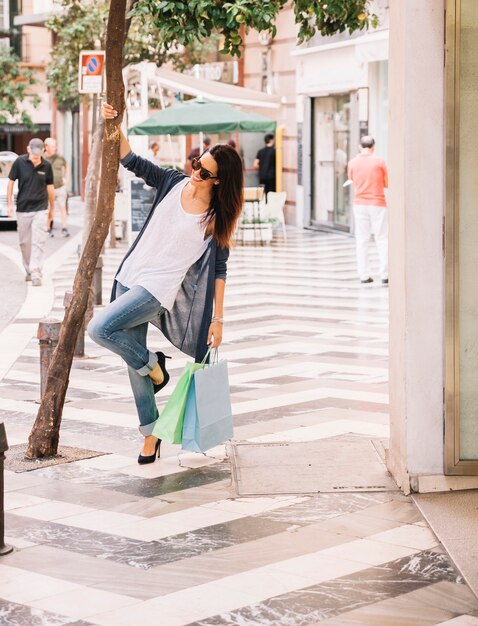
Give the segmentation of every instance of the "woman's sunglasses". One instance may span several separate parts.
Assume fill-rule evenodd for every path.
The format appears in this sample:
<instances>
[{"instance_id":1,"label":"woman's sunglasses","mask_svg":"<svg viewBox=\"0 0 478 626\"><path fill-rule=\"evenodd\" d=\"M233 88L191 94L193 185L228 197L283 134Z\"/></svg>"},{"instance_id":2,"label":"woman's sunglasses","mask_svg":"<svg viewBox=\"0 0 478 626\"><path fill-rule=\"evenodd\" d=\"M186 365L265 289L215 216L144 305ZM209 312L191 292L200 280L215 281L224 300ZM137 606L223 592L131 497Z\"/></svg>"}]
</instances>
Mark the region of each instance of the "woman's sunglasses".
<instances>
[{"instance_id":1,"label":"woman's sunglasses","mask_svg":"<svg viewBox=\"0 0 478 626\"><path fill-rule=\"evenodd\" d=\"M206 180L218 178L218 177L212 174L206 169L202 167L200 160L200 158L196 157L192 159L191 165L193 170L198 171L199 169L199 175L202 180L206 181Z\"/></svg>"}]
</instances>

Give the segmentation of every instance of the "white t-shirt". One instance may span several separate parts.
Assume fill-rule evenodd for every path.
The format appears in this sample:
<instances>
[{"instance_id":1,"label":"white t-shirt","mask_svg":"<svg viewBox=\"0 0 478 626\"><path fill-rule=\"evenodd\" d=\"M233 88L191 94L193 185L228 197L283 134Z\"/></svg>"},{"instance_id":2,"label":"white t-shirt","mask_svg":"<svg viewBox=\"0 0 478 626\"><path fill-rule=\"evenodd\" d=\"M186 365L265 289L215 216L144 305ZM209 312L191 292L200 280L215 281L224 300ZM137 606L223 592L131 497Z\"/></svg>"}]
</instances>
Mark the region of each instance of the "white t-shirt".
<instances>
[{"instance_id":1,"label":"white t-shirt","mask_svg":"<svg viewBox=\"0 0 478 626\"><path fill-rule=\"evenodd\" d=\"M189 180L187 179L174 186L157 207L139 243L125 261L117 277L118 281L127 288L139 285L147 289L168 311L172 307L181 284L188 270L202 255L206 249L210 238L204 239L205 229L201 222L202 214L190 214L185 211L181 203L181 192Z\"/></svg>"}]
</instances>

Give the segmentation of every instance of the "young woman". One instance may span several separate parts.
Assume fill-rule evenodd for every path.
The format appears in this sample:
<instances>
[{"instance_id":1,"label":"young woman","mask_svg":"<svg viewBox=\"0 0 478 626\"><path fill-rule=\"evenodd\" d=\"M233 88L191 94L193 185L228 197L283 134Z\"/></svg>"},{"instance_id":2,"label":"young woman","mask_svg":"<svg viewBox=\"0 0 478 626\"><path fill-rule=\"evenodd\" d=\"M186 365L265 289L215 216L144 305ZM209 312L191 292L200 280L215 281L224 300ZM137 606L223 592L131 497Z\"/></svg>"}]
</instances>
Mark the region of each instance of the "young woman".
<instances>
[{"instance_id":1,"label":"young woman","mask_svg":"<svg viewBox=\"0 0 478 626\"><path fill-rule=\"evenodd\" d=\"M123 260L116 275L110 304L94 316L88 327L89 336L97 343L120 355L126 363L140 423L139 429L144 437L144 446L138 458L139 464L152 463L159 454L160 440L151 434L159 415L154 396L170 379L165 366L165 354L147 349L148 322L157 325L174 346L201 362L209 345L216 349L222 342L223 306L229 247L242 206L243 198L243 171L239 156L230 146L217 144L192 161L193 172L190 178L172 169L164 169L134 154L125 137L121 133L120 156L122 165L156 189L156 196L145 224ZM104 119L113 119L118 113L106 102L101 108Z\"/></svg>"}]
</instances>

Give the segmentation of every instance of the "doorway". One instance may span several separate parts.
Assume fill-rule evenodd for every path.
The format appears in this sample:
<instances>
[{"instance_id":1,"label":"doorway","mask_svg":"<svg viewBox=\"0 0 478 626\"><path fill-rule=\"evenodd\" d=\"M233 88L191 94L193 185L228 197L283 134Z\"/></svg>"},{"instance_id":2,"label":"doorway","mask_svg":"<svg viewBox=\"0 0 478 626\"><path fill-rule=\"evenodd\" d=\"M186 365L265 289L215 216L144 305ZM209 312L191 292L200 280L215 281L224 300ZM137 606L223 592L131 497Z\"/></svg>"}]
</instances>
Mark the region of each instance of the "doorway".
<instances>
[{"instance_id":1,"label":"doorway","mask_svg":"<svg viewBox=\"0 0 478 626\"><path fill-rule=\"evenodd\" d=\"M314 227L325 227L351 232L351 191L350 186L343 186L347 179L347 164L351 157L351 137L354 124L352 123L354 106L352 94L348 93L330 96L314 98L313 103L312 187L312 203L311 222Z\"/></svg>"}]
</instances>

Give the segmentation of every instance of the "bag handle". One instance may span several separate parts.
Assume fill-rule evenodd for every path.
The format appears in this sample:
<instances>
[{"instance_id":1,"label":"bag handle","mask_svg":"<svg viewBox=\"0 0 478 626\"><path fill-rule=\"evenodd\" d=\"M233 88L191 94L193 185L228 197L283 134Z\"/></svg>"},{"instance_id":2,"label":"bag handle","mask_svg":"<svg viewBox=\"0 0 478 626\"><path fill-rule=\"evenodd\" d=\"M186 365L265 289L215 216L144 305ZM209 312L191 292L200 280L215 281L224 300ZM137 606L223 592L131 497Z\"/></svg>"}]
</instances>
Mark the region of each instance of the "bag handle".
<instances>
[{"instance_id":1,"label":"bag handle","mask_svg":"<svg viewBox=\"0 0 478 626\"><path fill-rule=\"evenodd\" d=\"M203 359L201 362L202 365L206 365L206 362L208 358L211 354L213 354L212 358L212 362L217 364L219 360L218 355L218 348L213 348L210 345Z\"/></svg>"}]
</instances>

